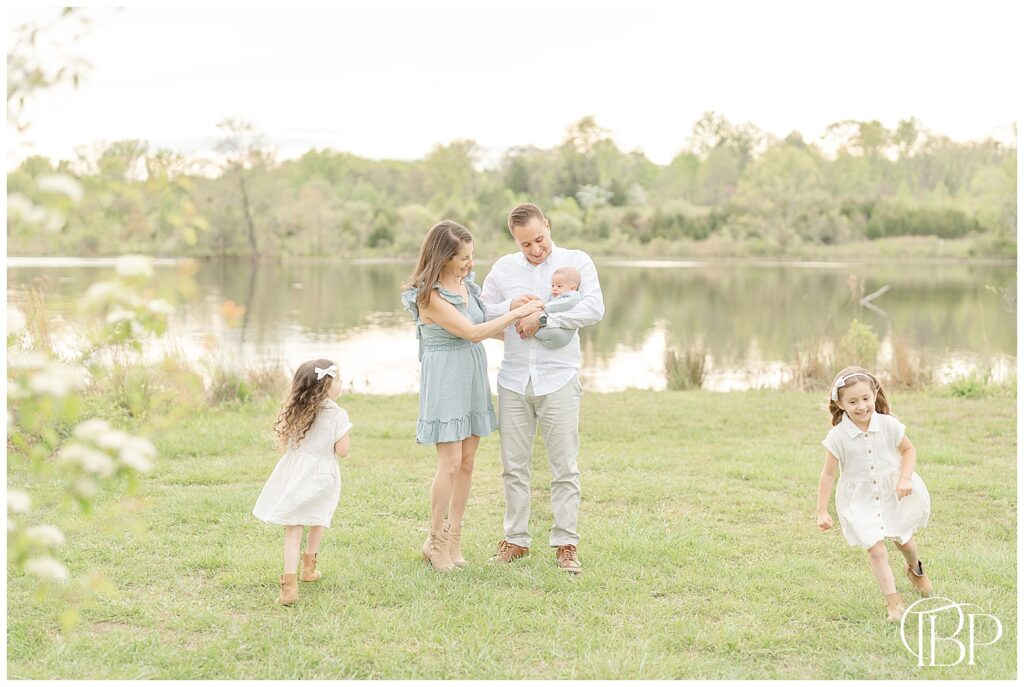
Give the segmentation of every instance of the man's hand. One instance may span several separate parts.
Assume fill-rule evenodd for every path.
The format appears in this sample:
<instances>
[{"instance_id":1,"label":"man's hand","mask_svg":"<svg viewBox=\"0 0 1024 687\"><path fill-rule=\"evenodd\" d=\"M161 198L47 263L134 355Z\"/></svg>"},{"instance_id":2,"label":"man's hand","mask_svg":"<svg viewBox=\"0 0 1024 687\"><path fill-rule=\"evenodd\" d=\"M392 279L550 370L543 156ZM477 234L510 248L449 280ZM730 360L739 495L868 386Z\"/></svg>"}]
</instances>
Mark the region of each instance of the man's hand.
<instances>
[{"instance_id":1,"label":"man's hand","mask_svg":"<svg viewBox=\"0 0 1024 687\"><path fill-rule=\"evenodd\" d=\"M530 300L540 300L538 296L532 294L528 294L519 297L511 301L509 309L514 310L524 304Z\"/></svg>"},{"instance_id":2,"label":"man's hand","mask_svg":"<svg viewBox=\"0 0 1024 687\"><path fill-rule=\"evenodd\" d=\"M515 326L517 331L522 339L531 337L540 329L540 316L543 312L538 312L523 318L517 321Z\"/></svg>"}]
</instances>

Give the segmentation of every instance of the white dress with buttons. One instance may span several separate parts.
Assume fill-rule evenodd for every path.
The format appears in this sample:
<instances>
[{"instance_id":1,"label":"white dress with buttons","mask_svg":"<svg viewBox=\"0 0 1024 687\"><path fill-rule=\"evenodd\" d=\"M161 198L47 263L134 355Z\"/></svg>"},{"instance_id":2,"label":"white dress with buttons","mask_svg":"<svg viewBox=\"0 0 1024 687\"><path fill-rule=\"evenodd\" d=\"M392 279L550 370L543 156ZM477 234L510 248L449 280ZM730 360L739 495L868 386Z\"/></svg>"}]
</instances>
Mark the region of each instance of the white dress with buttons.
<instances>
[{"instance_id":1,"label":"white dress with buttons","mask_svg":"<svg viewBox=\"0 0 1024 687\"><path fill-rule=\"evenodd\" d=\"M843 534L850 545L869 548L881 540L892 537L904 545L918 528L926 526L930 513L930 497L923 481L915 471L911 477L912 494L898 500L896 491L901 469L901 456L897 447L905 435L905 426L890 415L873 412L867 432L861 431L845 413L840 423L832 428L821 444L839 460L841 472L836 492L836 508Z\"/></svg>"},{"instance_id":2,"label":"white dress with buttons","mask_svg":"<svg viewBox=\"0 0 1024 687\"><path fill-rule=\"evenodd\" d=\"M346 412L329 399L320 410L311 426L296 448L289 449L280 459L258 498L252 513L259 519L272 524L285 525L330 526L335 511L340 499L341 477L337 457L334 452L334 444L350 430L352 425Z\"/></svg>"}]
</instances>

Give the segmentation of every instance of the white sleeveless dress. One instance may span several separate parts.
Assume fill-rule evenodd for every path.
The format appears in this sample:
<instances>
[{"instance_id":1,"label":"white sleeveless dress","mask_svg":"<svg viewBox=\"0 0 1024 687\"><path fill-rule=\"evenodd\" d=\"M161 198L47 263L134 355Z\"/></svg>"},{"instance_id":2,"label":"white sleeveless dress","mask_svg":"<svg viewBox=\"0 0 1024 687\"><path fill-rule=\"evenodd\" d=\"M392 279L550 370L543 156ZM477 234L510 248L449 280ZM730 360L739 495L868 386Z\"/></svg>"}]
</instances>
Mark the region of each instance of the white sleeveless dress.
<instances>
[{"instance_id":1,"label":"white sleeveless dress","mask_svg":"<svg viewBox=\"0 0 1024 687\"><path fill-rule=\"evenodd\" d=\"M323 405L313 423L297 447L289 449L280 459L262 490L253 509L253 516L268 523L283 525L329 526L340 499L341 478L338 460L333 448L336 441L342 438L353 427L346 412L329 399Z\"/></svg>"}]
</instances>

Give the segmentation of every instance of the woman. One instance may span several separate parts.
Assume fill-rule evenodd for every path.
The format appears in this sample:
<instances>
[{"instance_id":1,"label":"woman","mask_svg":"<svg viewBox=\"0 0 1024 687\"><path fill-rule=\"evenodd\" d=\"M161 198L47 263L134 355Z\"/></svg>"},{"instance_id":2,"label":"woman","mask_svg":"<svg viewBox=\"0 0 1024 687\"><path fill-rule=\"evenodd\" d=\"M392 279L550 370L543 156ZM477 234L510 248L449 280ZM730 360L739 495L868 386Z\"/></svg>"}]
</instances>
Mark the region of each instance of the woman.
<instances>
[{"instance_id":1,"label":"woman","mask_svg":"<svg viewBox=\"0 0 1024 687\"><path fill-rule=\"evenodd\" d=\"M485 323L480 291L473 278L473 238L464 227L450 220L444 220L435 225L424 239L416 268L403 288L402 303L416 320L421 372L417 443L437 445L437 469L430 491L430 532L422 550L424 561L440 573L467 565L460 551L462 519L468 498L475 455L481 437L494 431L497 427L487 375L486 356L481 340L496 336L519 319L543 308L543 301L532 300L496 319Z\"/></svg>"}]
</instances>

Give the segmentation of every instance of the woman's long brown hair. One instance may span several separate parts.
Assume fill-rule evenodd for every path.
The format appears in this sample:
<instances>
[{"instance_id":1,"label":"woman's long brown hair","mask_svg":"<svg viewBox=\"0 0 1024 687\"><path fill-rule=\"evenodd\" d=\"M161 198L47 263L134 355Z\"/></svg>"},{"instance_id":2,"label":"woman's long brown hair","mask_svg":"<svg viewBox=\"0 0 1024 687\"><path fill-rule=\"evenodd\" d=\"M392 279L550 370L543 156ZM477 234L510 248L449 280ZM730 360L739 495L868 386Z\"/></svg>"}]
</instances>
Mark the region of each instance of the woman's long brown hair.
<instances>
[{"instance_id":1,"label":"woman's long brown hair","mask_svg":"<svg viewBox=\"0 0 1024 687\"><path fill-rule=\"evenodd\" d=\"M318 381L314 368L325 369L335 364L329 359L318 359L302 363L295 372L288 397L282 405L274 427L279 449L295 448L311 427L323 403L328 397L328 393L333 377L326 375Z\"/></svg>"},{"instance_id":2,"label":"woman's long brown hair","mask_svg":"<svg viewBox=\"0 0 1024 687\"><path fill-rule=\"evenodd\" d=\"M416 267L402 287L403 291L412 288L418 288L417 303L420 308L426 308L434 285L439 279L443 266L450 260L457 255L462 245L473 241L473 237L464 226L450 220L443 220L431 228L423 242Z\"/></svg>"},{"instance_id":3,"label":"woman's long brown hair","mask_svg":"<svg viewBox=\"0 0 1024 687\"><path fill-rule=\"evenodd\" d=\"M832 420L832 426L838 425L842 420L844 409L838 405L838 401L831 400L831 389L835 388L836 381L841 377L850 377L838 391L837 398L841 400L843 391L849 384L850 379L867 382L872 388L876 395L875 406L875 411L884 414L890 414L890 406L884 390L878 381L876 377L860 366L848 366L839 372L834 378L830 389L829 410Z\"/></svg>"}]
</instances>

